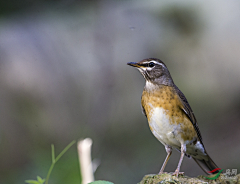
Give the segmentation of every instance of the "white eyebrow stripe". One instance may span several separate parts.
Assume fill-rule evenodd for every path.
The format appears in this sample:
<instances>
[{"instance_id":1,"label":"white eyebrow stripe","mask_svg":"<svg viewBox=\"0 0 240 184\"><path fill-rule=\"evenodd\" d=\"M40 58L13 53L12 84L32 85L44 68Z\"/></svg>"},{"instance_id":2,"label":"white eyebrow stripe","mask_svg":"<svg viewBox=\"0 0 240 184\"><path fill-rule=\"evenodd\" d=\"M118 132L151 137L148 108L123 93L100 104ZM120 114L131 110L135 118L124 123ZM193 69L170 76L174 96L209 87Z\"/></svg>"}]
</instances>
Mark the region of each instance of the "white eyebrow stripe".
<instances>
[{"instance_id":1,"label":"white eyebrow stripe","mask_svg":"<svg viewBox=\"0 0 240 184\"><path fill-rule=\"evenodd\" d=\"M159 65L163 66L163 64L155 61L156 60L153 60L149 61Z\"/></svg>"},{"instance_id":2,"label":"white eyebrow stripe","mask_svg":"<svg viewBox=\"0 0 240 184\"><path fill-rule=\"evenodd\" d=\"M155 60L151 60L149 61L143 62L143 64L146 64L152 62L154 63L162 66L165 67L162 63L156 62Z\"/></svg>"}]
</instances>

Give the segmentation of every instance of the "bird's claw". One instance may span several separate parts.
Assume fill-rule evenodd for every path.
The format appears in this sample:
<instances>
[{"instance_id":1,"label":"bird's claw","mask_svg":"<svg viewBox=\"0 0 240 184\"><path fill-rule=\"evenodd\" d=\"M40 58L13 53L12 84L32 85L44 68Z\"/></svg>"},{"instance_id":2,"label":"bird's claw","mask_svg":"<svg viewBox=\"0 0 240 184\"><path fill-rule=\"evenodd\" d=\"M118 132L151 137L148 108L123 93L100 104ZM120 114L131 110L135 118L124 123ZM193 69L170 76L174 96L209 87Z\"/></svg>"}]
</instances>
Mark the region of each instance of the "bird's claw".
<instances>
[{"instance_id":1,"label":"bird's claw","mask_svg":"<svg viewBox=\"0 0 240 184\"><path fill-rule=\"evenodd\" d=\"M184 175L184 172L180 172L177 170L171 175L178 177L178 175Z\"/></svg>"}]
</instances>

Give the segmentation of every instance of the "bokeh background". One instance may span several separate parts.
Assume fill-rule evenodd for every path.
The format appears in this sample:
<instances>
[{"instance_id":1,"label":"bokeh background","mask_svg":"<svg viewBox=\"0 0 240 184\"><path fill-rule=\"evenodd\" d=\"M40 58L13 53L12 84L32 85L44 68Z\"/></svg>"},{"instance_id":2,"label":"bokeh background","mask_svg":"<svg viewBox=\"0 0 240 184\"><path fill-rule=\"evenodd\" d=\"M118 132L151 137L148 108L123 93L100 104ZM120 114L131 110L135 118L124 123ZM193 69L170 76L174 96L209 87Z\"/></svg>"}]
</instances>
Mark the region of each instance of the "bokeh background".
<instances>
[{"instance_id":1,"label":"bokeh background","mask_svg":"<svg viewBox=\"0 0 240 184\"><path fill-rule=\"evenodd\" d=\"M55 145L57 155L71 141L89 137L93 139L92 155L95 165L99 165L95 173L95 180L107 180L116 183L138 183L144 175L158 172L166 156L165 149L150 132L146 118L141 114L140 100L145 80L136 69L126 65L127 62L137 62L145 58L154 57L162 59L168 67L176 84L183 91L196 115L206 148L211 157L223 169L240 169L239 157L240 149L240 112L240 1L236 0L198 0L194 1L180 0L166 1L152 0L147 1L139 0L67 0L51 1L10 0L0 2L0 180L0 184L23 183L27 179L35 179L37 175L45 178L51 163L51 144ZM57 163L51 175L50 184L68 183L77 184L81 183L76 144ZM193 160L185 158L181 168L189 177L204 174ZM165 170L170 172L175 170L180 154L175 150Z\"/></svg>"}]
</instances>

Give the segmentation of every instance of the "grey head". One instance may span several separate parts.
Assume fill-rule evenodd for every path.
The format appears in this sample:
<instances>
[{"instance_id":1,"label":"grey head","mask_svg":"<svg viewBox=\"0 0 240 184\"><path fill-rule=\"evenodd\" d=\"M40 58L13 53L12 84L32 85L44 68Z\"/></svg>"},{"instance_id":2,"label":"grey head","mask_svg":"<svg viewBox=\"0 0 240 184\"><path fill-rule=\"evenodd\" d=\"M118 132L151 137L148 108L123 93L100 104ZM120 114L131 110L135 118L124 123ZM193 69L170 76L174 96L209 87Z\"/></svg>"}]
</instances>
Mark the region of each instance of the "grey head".
<instances>
[{"instance_id":1,"label":"grey head","mask_svg":"<svg viewBox=\"0 0 240 184\"><path fill-rule=\"evenodd\" d=\"M146 82L149 82L155 85L159 85L174 86L174 83L170 74L166 66L160 59L154 58L148 58L136 63L135 62L131 62L127 63L129 65L137 68L143 76L145 78Z\"/></svg>"}]
</instances>

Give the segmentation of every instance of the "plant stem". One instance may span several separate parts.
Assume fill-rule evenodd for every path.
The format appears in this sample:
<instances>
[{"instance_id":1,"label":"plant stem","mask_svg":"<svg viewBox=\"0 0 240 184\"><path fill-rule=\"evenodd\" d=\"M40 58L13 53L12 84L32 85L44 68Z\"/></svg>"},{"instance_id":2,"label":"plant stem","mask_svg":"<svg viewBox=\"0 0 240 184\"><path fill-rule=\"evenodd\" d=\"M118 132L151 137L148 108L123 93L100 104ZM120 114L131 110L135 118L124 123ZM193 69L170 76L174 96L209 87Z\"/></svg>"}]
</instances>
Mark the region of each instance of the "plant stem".
<instances>
[{"instance_id":1,"label":"plant stem","mask_svg":"<svg viewBox=\"0 0 240 184\"><path fill-rule=\"evenodd\" d=\"M47 175L45 184L48 184L49 178L52 171L56 162L60 159L67 150L74 144L75 144L76 141L75 140L73 141L68 145L64 148L64 149L55 159L55 156L54 145L51 145L52 151L52 163L50 167Z\"/></svg>"}]
</instances>

